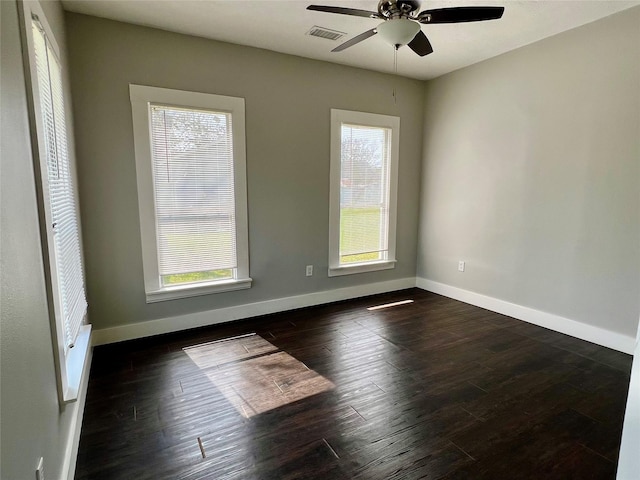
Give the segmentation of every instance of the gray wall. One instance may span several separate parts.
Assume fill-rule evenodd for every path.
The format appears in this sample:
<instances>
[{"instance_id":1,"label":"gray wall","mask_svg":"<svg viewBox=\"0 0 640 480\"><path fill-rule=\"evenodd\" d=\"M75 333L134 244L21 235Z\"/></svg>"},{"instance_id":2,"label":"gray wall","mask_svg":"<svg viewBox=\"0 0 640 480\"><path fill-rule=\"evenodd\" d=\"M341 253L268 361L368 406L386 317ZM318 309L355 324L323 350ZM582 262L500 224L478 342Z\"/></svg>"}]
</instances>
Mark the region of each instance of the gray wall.
<instances>
[{"instance_id":1,"label":"gray wall","mask_svg":"<svg viewBox=\"0 0 640 480\"><path fill-rule=\"evenodd\" d=\"M31 153L25 84L16 2L1 0L1 103L0 272L1 333L0 337L1 393L1 440L2 448L0 477L7 480L34 479L38 457L43 456L47 479L61 479L67 475L62 470L65 453L78 404L70 404L60 413L59 406L41 248L33 166ZM49 3L43 6L58 39L64 48L64 32L63 13L58 3Z\"/></svg>"},{"instance_id":2,"label":"gray wall","mask_svg":"<svg viewBox=\"0 0 640 480\"><path fill-rule=\"evenodd\" d=\"M635 8L428 82L426 88L423 173L417 276L605 328L634 337L638 320L640 296L640 61L640 7ZM466 260L466 272L457 272L457 260Z\"/></svg>"},{"instance_id":3,"label":"gray wall","mask_svg":"<svg viewBox=\"0 0 640 480\"><path fill-rule=\"evenodd\" d=\"M82 215L90 314L96 329L319 291L415 276L424 89L422 82L240 46L76 14L67 14ZM242 97L246 100L246 125L249 216L250 273L254 281L252 289L145 305L131 112L128 89L130 83ZM399 184L397 265L394 270L331 278L327 278L330 108L356 110L401 116L401 143ZM306 264L314 264L314 277L304 277ZM391 95L394 86L401 92L396 106Z\"/></svg>"}]
</instances>

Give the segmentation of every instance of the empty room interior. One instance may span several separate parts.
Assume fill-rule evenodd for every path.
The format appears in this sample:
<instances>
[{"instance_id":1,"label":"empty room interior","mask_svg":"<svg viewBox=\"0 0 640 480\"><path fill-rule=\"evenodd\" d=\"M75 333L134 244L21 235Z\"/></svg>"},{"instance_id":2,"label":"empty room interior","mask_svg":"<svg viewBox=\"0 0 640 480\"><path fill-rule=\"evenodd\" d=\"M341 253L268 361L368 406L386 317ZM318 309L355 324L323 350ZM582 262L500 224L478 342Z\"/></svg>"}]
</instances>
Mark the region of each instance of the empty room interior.
<instances>
[{"instance_id":1,"label":"empty room interior","mask_svg":"<svg viewBox=\"0 0 640 480\"><path fill-rule=\"evenodd\" d=\"M166 479L639 479L640 469L640 1L331 0L201 1L1 0L1 12L1 442L0 476L3 480Z\"/></svg>"}]
</instances>

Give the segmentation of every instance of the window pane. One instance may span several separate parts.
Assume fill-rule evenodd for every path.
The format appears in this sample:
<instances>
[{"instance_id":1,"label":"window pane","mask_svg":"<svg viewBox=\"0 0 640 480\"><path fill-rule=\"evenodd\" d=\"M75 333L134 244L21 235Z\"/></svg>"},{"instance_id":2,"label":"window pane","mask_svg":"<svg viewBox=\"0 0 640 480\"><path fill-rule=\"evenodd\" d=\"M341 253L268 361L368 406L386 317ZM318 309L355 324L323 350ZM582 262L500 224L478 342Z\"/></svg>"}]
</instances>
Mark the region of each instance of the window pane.
<instances>
[{"instance_id":1,"label":"window pane","mask_svg":"<svg viewBox=\"0 0 640 480\"><path fill-rule=\"evenodd\" d=\"M343 124L341 128L340 238L340 263L356 263L386 259L388 247L389 179L391 129Z\"/></svg>"},{"instance_id":2,"label":"window pane","mask_svg":"<svg viewBox=\"0 0 640 480\"><path fill-rule=\"evenodd\" d=\"M231 113L189 109L159 105L151 105L152 150L159 268L162 284L167 285L233 278L236 266L236 242Z\"/></svg>"}]
</instances>

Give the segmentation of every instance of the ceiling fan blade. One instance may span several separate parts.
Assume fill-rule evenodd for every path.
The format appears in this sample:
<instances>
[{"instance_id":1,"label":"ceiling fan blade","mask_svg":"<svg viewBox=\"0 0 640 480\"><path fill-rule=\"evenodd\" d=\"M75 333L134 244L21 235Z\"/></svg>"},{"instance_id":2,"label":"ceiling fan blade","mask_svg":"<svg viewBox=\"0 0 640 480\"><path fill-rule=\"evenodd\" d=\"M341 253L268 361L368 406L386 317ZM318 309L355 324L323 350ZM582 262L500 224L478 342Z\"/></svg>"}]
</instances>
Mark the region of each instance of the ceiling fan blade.
<instances>
[{"instance_id":1,"label":"ceiling fan blade","mask_svg":"<svg viewBox=\"0 0 640 480\"><path fill-rule=\"evenodd\" d=\"M337 47L332 50L332 52L339 52L344 50L370 37L375 35L377 33L376 28L372 29L362 33L343 43Z\"/></svg>"},{"instance_id":2,"label":"ceiling fan blade","mask_svg":"<svg viewBox=\"0 0 640 480\"><path fill-rule=\"evenodd\" d=\"M504 11L504 7L492 7L471 6L467 7L456 7L426 10L419 13L416 18L420 23L429 24L456 23L481 21L498 19L502 17Z\"/></svg>"},{"instance_id":3,"label":"ceiling fan blade","mask_svg":"<svg viewBox=\"0 0 640 480\"><path fill-rule=\"evenodd\" d=\"M339 14L356 16L370 18L381 18L377 12L358 9L347 8L341 7L328 6L314 5L309 5L306 10L319 11L329 13L334 13Z\"/></svg>"},{"instance_id":4,"label":"ceiling fan blade","mask_svg":"<svg viewBox=\"0 0 640 480\"><path fill-rule=\"evenodd\" d=\"M419 31L414 38L408 45L414 52L420 56L425 56L433 52L433 49L428 39L425 34L421 31Z\"/></svg>"}]
</instances>

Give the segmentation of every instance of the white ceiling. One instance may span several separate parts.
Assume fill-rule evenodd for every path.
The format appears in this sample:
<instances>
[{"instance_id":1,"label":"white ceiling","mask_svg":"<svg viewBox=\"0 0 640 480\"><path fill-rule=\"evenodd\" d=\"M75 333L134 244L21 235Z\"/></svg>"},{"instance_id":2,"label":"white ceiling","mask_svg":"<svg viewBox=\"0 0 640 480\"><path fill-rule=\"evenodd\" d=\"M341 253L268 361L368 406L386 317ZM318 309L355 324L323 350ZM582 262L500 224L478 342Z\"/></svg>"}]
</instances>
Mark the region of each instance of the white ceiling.
<instances>
[{"instance_id":1,"label":"white ceiling","mask_svg":"<svg viewBox=\"0 0 640 480\"><path fill-rule=\"evenodd\" d=\"M393 48L376 36L339 53L330 53L331 49L352 37L376 26L381 21L365 18L305 10L308 4L340 6L376 11L378 0L226 0L61 0L66 10L238 44L261 48L299 56L385 72L393 72ZM639 4L640 1L602 0L431 0L422 1L421 10L454 6L475 5L505 6L503 19L474 23L422 25L422 29L431 41L435 53L420 58L407 47L402 47L398 53L398 74L418 79L430 79L604 17ZM314 25L348 33L336 42L304 34Z\"/></svg>"}]
</instances>

